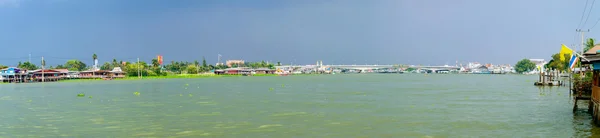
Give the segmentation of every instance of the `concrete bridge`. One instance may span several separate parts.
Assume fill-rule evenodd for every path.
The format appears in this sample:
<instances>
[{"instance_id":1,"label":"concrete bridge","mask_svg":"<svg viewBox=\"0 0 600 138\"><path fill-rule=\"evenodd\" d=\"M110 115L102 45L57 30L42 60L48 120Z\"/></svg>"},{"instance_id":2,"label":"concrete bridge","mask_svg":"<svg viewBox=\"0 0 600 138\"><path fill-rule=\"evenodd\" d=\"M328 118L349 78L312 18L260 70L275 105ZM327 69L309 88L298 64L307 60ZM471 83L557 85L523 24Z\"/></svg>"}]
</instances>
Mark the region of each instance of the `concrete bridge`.
<instances>
[{"instance_id":1,"label":"concrete bridge","mask_svg":"<svg viewBox=\"0 0 600 138\"><path fill-rule=\"evenodd\" d=\"M361 70L371 70L386 69L407 68L415 68L419 70L430 70L436 72L434 71L446 70L450 71L451 70L459 70L460 68L461 67L451 66L425 66L415 65L405 66L401 67L397 65L324 65L320 66L314 65L291 65L293 66L287 65L289 66L274 66L277 68L319 68L340 69Z\"/></svg>"}]
</instances>

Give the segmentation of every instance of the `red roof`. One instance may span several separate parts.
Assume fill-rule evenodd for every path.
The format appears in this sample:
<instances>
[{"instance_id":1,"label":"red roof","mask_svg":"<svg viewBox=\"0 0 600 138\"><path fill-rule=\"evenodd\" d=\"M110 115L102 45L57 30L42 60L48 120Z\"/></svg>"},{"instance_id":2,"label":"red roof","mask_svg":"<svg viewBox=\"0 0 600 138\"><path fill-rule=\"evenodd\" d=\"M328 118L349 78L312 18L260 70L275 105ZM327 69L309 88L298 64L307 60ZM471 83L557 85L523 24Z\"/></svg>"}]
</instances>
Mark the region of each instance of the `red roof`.
<instances>
[{"instance_id":1,"label":"red roof","mask_svg":"<svg viewBox=\"0 0 600 138\"><path fill-rule=\"evenodd\" d=\"M62 73L67 73L70 71L67 69L53 69Z\"/></svg>"},{"instance_id":2,"label":"red roof","mask_svg":"<svg viewBox=\"0 0 600 138\"><path fill-rule=\"evenodd\" d=\"M59 73L61 72L56 70L50 69L44 69L43 72L46 73ZM30 72L36 73L40 73L43 71L41 69L32 71Z\"/></svg>"}]
</instances>

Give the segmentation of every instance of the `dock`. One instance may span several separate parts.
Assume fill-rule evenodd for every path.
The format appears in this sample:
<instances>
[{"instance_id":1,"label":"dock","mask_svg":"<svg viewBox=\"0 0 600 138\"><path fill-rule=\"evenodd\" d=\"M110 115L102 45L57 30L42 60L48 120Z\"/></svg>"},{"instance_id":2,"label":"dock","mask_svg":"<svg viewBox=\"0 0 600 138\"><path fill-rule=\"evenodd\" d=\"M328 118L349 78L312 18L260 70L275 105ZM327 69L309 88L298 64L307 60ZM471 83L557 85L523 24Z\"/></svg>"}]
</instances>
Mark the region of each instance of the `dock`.
<instances>
[{"instance_id":1,"label":"dock","mask_svg":"<svg viewBox=\"0 0 600 138\"><path fill-rule=\"evenodd\" d=\"M539 80L535 82L534 83L535 86L563 86L564 84L564 82L558 79L562 76L558 71L546 71L548 72L543 72L539 73Z\"/></svg>"}]
</instances>

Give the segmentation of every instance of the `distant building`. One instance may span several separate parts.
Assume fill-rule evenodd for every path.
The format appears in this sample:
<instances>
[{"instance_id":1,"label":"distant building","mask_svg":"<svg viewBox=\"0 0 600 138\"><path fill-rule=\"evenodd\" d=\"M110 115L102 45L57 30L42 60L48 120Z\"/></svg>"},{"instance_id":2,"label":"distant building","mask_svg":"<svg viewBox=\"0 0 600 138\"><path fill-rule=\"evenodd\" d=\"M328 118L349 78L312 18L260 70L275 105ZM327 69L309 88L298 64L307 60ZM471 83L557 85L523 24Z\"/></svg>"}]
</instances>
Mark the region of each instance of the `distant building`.
<instances>
[{"instance_id":1,"label":"distant building","mask_svg":"<svg viewBox=\"0 0 600 138\"><path fill-rule=\"evenodd\" d=\"M545 59L529 59L530 61L536 64L536 69L539 68L542 70L545 70L544 65L545 65L549 62L545 61Z\"/></svg>"},{"instance_id":2,"label":"distant building","mask_svg":"<svg viewBox=\"0 0 600 138\"><path fill-rule=\"evenodd\" d=\"M227 59L226 64L228 67L233 67L231 66L235 64L239 65L243 65L245 63L244 60L228 60Z\"/></svg>"}]
</instances>

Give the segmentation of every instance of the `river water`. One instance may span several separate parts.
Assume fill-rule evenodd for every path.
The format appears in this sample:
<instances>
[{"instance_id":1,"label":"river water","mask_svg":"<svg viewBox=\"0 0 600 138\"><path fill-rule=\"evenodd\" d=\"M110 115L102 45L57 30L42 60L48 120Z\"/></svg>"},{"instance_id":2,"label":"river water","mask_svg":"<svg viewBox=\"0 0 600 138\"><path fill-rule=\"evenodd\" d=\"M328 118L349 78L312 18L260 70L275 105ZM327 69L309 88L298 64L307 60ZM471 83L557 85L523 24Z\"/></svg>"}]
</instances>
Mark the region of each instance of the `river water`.
<instances>
[{"instance_id":1,"label":"river water","mask_svg":"<svg viewBox=\"0 0 600 138\"><path fill-rule=\"evenodd\" d=\"M190 79L120 80L108 81L43 83L31 84L0 84L0 133L0 137L137 137L269 137L277 138L290 137L338 137L342 138L361 137L548 137L589 137L600 132L598 128L592 127L590 115L586 111L587 103L581 103L576 113L572 111L573 102L569 97L567 87L544 88L533 86L536 76L513 75L388 74L349 74L343 75L265 77L233 77ZM86 97L76 97L80 93L84 93Z\"/></svg>"}]
</instances>

